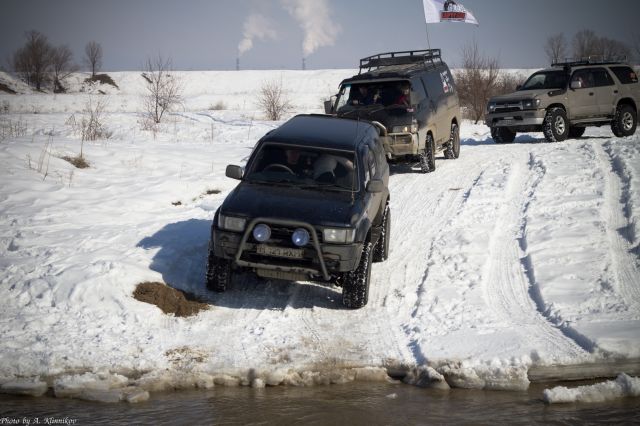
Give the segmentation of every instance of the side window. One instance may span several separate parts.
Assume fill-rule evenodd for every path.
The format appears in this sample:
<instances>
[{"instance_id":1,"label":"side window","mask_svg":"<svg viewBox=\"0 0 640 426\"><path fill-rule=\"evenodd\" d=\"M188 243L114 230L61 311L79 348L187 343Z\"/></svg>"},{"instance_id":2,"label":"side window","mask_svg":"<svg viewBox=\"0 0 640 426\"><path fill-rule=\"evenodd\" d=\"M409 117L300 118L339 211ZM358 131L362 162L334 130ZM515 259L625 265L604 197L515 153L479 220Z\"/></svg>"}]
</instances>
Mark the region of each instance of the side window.
<instances>
[{"instance_id":1,"label":"side window","mask_svg":"<svg viewBox=\"0 0 640 426\"><path fill-rule=\"evenodd\" d=\"M625 66L617 66L615 67L610 67L610 70L615 74L619 81L623 84L627 84L638 83L638 77L632 68Z\"/></svg>"},{"instance_id":2,"label":"side window","mask_svg":"<svg viewBox=\"0 0 640 426\"><path fill-rule=\"evenodd\" d=\"M442 79L439 71L433 70L424 75L421 77L425 85L428 97L433 100L437 100L441 98L444 94Z\"/></svg>"},{"instance_id":3,"label":"side window","mask_svg":"<svg viewBox=\"0 0 640 426\"><path fill-rule=\"evenodd\" d=\"M578 82L578 88L582 89L594 87L595 85L594 77L590 69L582 69L574 72L571 79L571 83Z\"/></svg>"},{"instance_id":4,"label":"side window","mask_svg":"<svg viewBox=\"0 0 640 426\"><path fill-rule=\"evenodd\" d=\"M448 95L454 94L455 90L455 86L454 81L449 69L445 69L440 71L440 76L442 81L443 89L444 93Z\"/></svg>"},{"instance_id":5,"label":"side window","mask_svg":"<svg viewBox=\"0 0 640 426\"><path fill-rule=\"evenodd\" d=\"M613 79L609 74L604 68L596 68L592 70L594 77L595 86L598 87L609 86L614 85Z\"/></svg>"},{"instance_id":6,"label":"side window","mask_svg":"<svg viewBox=\"0 0 640 426\"><path fill-rule=\"evenodd\" d=\"M351 91L351 86L352 85L348 84L344 86L340 90L339 94L339 98L338 102L336 106L336 110L338 110L346 105L351 95L350 93Z\"/></svg>"},{"instance_id":7,"label":"side window","mask_svg":"<svg viewBox=\"0 0 640 426\"><path fill-rule=\"evenodd\" d=\"M415 105L419 104L425 100L427 96L423 85L419 78L411 78L411 105Z\"/></svg>"}]
</instances>

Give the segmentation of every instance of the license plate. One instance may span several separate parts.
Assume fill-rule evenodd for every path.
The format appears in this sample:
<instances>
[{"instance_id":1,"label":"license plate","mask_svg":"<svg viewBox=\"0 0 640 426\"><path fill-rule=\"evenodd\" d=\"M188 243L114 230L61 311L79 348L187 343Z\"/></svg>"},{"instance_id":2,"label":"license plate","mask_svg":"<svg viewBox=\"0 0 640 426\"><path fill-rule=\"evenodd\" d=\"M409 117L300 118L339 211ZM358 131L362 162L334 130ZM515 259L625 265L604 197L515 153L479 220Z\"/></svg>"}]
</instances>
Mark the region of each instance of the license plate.
<instances>
[{"instance_id":1,"label":"license plate","mask_svg":"<svg viewBox=\"0 0 640 426\"><path fill-rule=\"evenodd\" d=\"M305 281L308 277L304 274L292 272L273 270L267 270L261 269L256 271L257 275L264 278L272 279L276 279L290 281Z\"/></svg>"},{"instance_id":2,"label":"license plate","mask_svg":"<svg viewBox=\"0 0 640 426\"><path fill-rule=\"evenodd\" d=\"M258 254L262 255L280 257L296 259L303 259L303 249L298 249L282 247L278 247L265 245L258 245L256 250Z\"/></svg>"}]
</instances>

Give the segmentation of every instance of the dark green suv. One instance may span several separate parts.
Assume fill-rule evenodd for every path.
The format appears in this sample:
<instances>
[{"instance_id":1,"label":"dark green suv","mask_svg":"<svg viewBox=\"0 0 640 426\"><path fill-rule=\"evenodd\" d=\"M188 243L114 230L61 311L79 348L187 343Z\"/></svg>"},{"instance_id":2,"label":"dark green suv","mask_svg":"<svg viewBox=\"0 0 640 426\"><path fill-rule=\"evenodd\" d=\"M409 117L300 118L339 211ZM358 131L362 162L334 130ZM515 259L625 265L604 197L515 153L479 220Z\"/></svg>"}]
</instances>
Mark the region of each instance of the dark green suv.
<instances>
[{"instance_id":1,"label":"dark green suv","mask_svg":"<svg viewBox=\"0 0 640 426\"><path fill-rule=\"evenodd\" d=\"M389 189L389 170L377 126L365 121L342 119L321 115L299 115L259 139L244 169L233 165L227 166L226 175L241 181L216 212L211 229L206 281L210 290L221 292L227 289L235 272L240 269L251 270L261 277L294 281L316 281L342 286L342 302L348 308L359 308L367 304L372 262L386 261L389 251L390 228Z\"/></svg>"}]
</instances>

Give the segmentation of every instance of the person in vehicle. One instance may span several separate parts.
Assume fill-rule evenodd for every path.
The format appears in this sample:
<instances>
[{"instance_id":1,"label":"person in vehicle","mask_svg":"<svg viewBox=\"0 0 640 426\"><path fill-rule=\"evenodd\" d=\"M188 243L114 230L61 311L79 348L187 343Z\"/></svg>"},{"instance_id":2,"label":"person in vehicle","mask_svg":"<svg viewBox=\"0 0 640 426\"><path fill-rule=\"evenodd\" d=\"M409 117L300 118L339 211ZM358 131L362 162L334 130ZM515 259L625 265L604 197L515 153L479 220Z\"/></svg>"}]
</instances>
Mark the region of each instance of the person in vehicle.
<instances>
[{"instance_id":1,"label":"person in vehicle","mask_svg":"<svg viewBox=\"0 0 640 426\"><path fill-rule=\"evenodd\" d=\"M400 92L398 96L394 102L394 104L404 106L409 106L410 104L410 88L409 84L404 83L400 85L399 92Z\"/></svg>"},{"instance_id":2,"label":"person in vehicle","mask_svg":"<svg viewBox=\"0 0 640 426\"><path fill-rule=\"evenodd\" d=\"M353 99L352 100L352 105L370 105L376 103L376 96L372 90L368 86L364 85L358 85L357 90Z\"/></svg>"},{"instance_id":3,"label":"person in vehicle","mask_svg":"<svg viewBox=\"0 0 640 426\"><path fill-rule=\"evenodd\" d=\"M341 156L329 154L322 154L315 160L313 167L313 179L321 183L336 183L337 181L346 179L348 181L354 169L353 162L346 158Z\"/></svg>"}]
</instances>

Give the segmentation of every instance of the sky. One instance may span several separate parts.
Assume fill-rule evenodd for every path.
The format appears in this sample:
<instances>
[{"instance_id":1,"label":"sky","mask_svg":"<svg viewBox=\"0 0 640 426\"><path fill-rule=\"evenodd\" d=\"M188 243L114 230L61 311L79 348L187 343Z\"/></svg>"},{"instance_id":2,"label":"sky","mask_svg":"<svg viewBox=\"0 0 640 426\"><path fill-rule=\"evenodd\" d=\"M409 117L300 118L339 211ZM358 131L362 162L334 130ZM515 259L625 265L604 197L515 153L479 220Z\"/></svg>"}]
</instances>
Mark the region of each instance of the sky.
<instances>
[{"instance_id":1,"label":"sky","mask_svg":"<svg viewBox=\"0 0 640 426\"><path fill-rule=\"evenodd\" d=\"M601 1L569 0L466 0L461 3L473 12L480 25L449 23L425 24L422 0L77 0L2 0L3 11L0 17L0 62L6 69L11 53L24 44L25 31L36 30L44 34L53 45L67 44L74 54L74 60L81 64L86 43L93 40L103 45L103 71L140 70L148 57L160 55L171 58L176 70L222 70L235 69L238 56L241 69L301 69L303 56L308 69L357 68L359 58L383 52L441 47L444 60L453 68L460 63L461 50L475 41L483 55L498 58L502 68L537 68L549 65L543 47L548 36L563 32L569 43L577 30L590 29L600 36L631 42L640 16L640 2L633 0L612 3Z\"/></svg>"}]
</instances>

